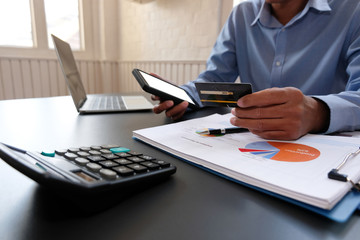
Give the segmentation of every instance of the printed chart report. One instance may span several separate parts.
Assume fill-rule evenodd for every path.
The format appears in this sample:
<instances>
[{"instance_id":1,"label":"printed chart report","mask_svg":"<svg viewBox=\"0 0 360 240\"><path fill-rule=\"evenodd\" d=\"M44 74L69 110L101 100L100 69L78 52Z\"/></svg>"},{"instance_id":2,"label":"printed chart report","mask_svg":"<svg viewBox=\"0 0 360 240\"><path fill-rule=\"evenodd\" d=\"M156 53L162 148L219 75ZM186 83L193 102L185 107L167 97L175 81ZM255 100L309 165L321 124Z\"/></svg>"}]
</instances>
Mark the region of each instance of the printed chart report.
<instances>
[{"instance_id":1,"label":"printed chart report","mask_svg":"<svg viewBox=\"0 0 360 240\"><path fill-rule=\"evenodd\" d=\"M206 128L227 128L232 126L229 122L231 114L221 115L215 114L211 116L150 128L133 131L134 137L181 158L236 180L242 182L324 209L331 209L351 188L350 184L329 179L326 174L341 162L347 154L359 148L360 138L326 136L322 135L307 135L295 141L275 141L265 140L249 132L212 136L198 134L200 130ZM360 177L360 156L356 156L342 169L353 181L358 181Z\"/></svg>"}]
</instances>

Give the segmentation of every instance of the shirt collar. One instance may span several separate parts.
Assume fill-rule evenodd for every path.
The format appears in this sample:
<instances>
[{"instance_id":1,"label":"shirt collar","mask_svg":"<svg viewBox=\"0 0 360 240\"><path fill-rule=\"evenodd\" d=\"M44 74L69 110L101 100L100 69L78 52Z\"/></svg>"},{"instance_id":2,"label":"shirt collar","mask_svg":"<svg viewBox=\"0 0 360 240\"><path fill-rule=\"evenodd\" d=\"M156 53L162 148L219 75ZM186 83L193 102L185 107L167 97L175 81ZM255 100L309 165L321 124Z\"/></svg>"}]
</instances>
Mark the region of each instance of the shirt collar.
<instances>
[{"instance_id":1,"label":"shirt collar","mask_svg":"<svg viewBox=\"0 0 360 240\"><path fill-rule=\"evenodd\" d=\"M251 26L255 25L257 21L260 21L264 26L271 27L281 27L279 22L271 15L271 11L270 4L266 3L265 0L261 0L261 7L258 12L254 20L251 25ZM311 8L318 10L320 12L324 12L331 11L331 9L329 5L328 0L309 0L302 12L301 12L287 24L291 24L304 16L309 10Z\"/></svg>"}]
</instances>

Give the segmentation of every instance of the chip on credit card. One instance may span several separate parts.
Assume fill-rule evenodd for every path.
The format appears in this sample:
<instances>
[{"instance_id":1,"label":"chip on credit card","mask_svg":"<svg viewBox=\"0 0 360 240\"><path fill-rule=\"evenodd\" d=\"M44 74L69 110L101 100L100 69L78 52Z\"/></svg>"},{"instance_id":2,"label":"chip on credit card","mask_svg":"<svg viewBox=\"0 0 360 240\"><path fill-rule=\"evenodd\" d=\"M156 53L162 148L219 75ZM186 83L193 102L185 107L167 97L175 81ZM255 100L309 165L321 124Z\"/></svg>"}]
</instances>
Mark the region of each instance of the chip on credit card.
<instances>
[{"instance_id":1,"label":"chip on credit card","mask_svg":"<svg viewBox=\"0 0 360 240\"><path fill-rule=\"evenodd\" d=\"M199 95L201 101L204 106L220 106L237 107L237 100L243 96L252 93L252 88L251 84L243 83L235 83L205 82L196 82L195 85Z\"/></svg>"}]
</instances>

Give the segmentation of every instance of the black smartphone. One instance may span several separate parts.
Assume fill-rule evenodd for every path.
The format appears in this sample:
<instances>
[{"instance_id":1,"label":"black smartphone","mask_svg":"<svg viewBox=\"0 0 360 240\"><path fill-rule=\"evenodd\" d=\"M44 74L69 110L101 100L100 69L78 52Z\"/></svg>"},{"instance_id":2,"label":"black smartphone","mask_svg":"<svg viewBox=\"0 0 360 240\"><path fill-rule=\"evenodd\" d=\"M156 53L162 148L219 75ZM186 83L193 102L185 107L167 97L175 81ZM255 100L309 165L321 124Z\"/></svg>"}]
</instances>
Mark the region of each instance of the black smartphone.
<instances>
[{"instance_id":1,"label":"black smartphone","mask_svg":"<svg viewBox=\"0 0 360 240\"><path fill-rule=\"evenodd\" d=\"M171 83L156 77L139 69L133 69L132 73L135 78L138 82L143 90L147 92L155 95L165 100L173 100L175 104L179 104L183 101L187 101L189 103L189 107L195 109L199 107L197 103L185 90Z\"/></svg>"}]
</instances>

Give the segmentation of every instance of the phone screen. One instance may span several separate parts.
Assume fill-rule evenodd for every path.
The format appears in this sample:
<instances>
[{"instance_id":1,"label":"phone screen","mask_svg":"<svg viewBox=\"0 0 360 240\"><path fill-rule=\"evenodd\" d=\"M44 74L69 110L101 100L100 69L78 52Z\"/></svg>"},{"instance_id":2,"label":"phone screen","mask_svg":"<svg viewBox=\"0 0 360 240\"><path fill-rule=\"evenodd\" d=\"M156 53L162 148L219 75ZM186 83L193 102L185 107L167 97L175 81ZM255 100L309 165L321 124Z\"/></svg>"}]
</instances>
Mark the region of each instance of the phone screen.
<instances>
[{"instance_id":1,"label":"phone screen","mask_svg":"<svg viewBox=\"0 0 360 240\"><path fill-rule=\"evenodd\" d=\"M141 71L139 71L150 87L154 88L165 93L172 95L178 98L186 101L192 104L195 104L191 98L188 95L185 90L173 85L168 83L153 76L145 73Z\"/></svg>"}]
</instances>

